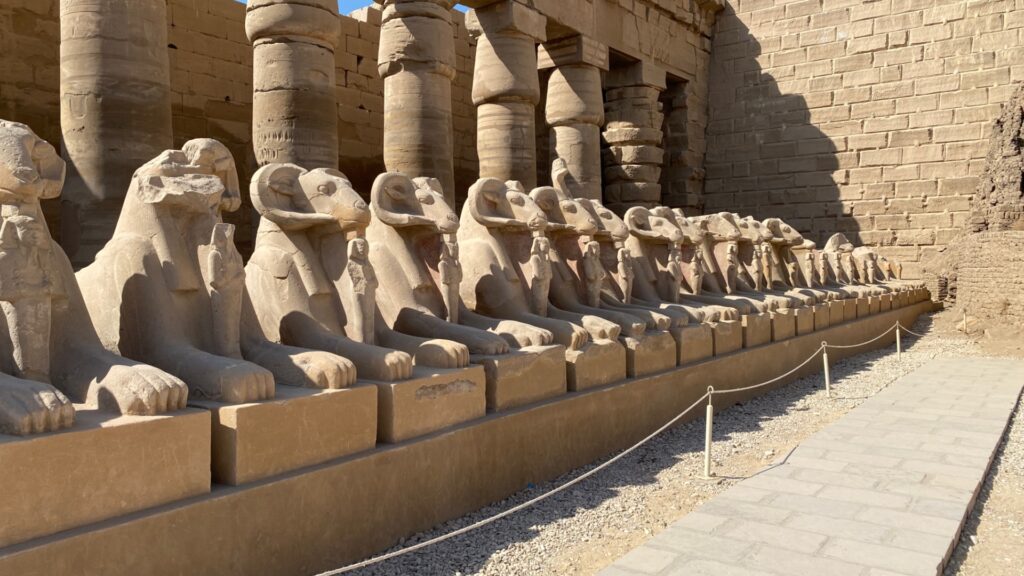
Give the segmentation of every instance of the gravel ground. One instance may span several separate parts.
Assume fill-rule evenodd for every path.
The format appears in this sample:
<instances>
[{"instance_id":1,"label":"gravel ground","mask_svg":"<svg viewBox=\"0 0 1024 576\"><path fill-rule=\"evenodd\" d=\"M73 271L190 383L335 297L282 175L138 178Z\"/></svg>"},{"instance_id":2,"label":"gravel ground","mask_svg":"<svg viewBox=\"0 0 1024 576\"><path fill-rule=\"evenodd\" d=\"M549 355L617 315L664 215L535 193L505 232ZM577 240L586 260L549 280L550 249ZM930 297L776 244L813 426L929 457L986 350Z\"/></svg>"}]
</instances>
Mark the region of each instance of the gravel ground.
<instances>
[{"instance_id":1,"label":"gravel ground","mask_svg":"<svg viewBox=\"0 0 1024 576\"><path fill-rule=\"evenodd\" d=\"M904 374L938 356L981 354L977 345L960 335L944 330L920 339L905 338L903 362L897 362L894 345L838 362L832 366L834 399L826 398L822 375L810 376L715 415L714 467L718 477L711 481L702 479L703 418L673 428L588 480L533 507L482 528L419 551L350 573L358 575L485 576L535 574L592 575L711 497L758 470ZM407 539L399 547L412 545L469 525L538 495L593 467L581 468L551 482L533 487L483 509ZM1021 428L1017 426L1014 463L1019 480L1021 471ZM929 331L933 318L925 316L912 328L919 332ZM1001 471L1011 467L1005 452ZM1022 529L1018 514L1015 528Z\"/></svg>"}]
</instances>

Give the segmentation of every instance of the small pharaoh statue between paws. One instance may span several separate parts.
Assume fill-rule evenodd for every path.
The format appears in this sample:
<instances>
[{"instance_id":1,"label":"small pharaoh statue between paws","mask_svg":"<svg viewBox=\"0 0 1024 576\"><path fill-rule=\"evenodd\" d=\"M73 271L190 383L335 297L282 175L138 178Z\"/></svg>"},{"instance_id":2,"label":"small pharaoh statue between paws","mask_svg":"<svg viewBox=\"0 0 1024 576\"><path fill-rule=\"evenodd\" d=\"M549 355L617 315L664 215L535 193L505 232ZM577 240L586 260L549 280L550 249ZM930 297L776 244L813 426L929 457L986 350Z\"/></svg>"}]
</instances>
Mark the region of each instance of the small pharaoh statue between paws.
<instances>
[{"instance_id":1,"label":"small pharaoh statue between paws","mask_svg":"<svg viewBox=\"0 0 1024 576\"><path fill-rule=\"evenodd\" d=\"M704 263L703 255L699 250L695 250L692 259L692 264L691 285L690 287L693 295L700 295L703 287Z\"/></svg>"},{"instance_id":2,"label":"small pharaoh statue between paws","mask_svg":"<svg viewBox=\"0 0 1024 576\"><path fill-rule=\"evenodd\" d=\"M463 276L459 255L458 245L453 234L448 234L442 244L438 268L441 282L444 287L442 296L447 313L447 321L454 324L458 324L459 298L460 286Z\"/></svg>"},{"instance_id":3,"label":"small pharaoh statue between paws","mask_svg":"<svg viewBox=\"0 0 1024 576\"><path fill-rule=\"evenodd\" d=\"M726 266L724 272L727 293L734 293L736 288L735 283L739 264L738 259L738 250L736 244L730 243L726 249Z\"/></svg>"},{"instance_id":4,"label":"small pharaoh statue between paws","mask_svg":"<svg viewBox=\"0 0 1024 576\"><path fill-rule=\"evenodd\" d=\"M241 257L234 244L234 225L216 222L212 230L210 244L199 248L201 261L204 265L203 274L210 300L213 344L214 353L221 356L240 358L240 324L229 320L240 316L245 280L244 265Z\"/></svg>"},{"instance_id":5,"label":"small pharaoh statue between paws","mask_svg":"<svg viewBox=\"0 0 1024 576\"><path fill-rule=\"evenodd\" d=\"M761 291L765 289L764 281L763 258L763 249L761 245L755 244L752 249L753 250L752 265L749 270L752 279L754 284L754 290Z\"/></svg>"},{"instance_id":6,"label":"small pharaoh statue between paws","mask_svg":"<svg viewBox=\"0 0 1024 576\"><path fill-rule=\"evenodd\" d=\"M14 215L4 219L0 232L0 304L9 327L16 377L43 382L49 382L49 347L36 345L40 334L47 334L45 340L49 341L53 287L50 276L50 240L44 224L26 215Z\"/></svg>"},{"instance_id":7,"label":"small pharaoh statue between paws","mask_svg":"<svg viewBox=\"0 0 1024 576\"><path fill-rule=\"evenodd\" d=\"M815 257L813 250L808 250L803 256L805 263L804 267L806 278L806 283L808 287L812 287L818 284L816 272Z\"/></svg>"},{"instance_id":8,"label":"small pharaoh statue between paws","mask_svg":"<svg viewBox=\"0 0 1024 576\"><path fill-rule=\"evenodd\" d=\"M598 242L593 240L586 243L583 255L583 270L586 283L587 304L592 307L596 308L600 307L600 297L603 284L606 274L600 260L600 246Z\"/></svg>"},{"instance_id":9,"label":"small pharaoh statue between paws","mask_svg":"<svg viewBox=\"0 0 1024 576\"><path fill-rule=\"evenodd\" d=\"M376 301L376 291L379 284L374 270L368 259L369 249L368 242L363 238L357 238L350 241L347 248L348 256L343 280L349 283L350 294L354 301L349 309L353 311L349 318L353 329L347 331L352 339L363 343L370 344L374 343L374 326Z\"/></svg>"},{"instance_id":10,"label":"small pharaoh statue between paws","mask_svg":"<svg viewBox=\"0 0 1024 576\"><path fill-rule=\"evenodd\" d=\"M677 245L672 245L669 251L666 267L666 272L670 279L670 284L672 288L668 294L670 302L677 303L680 297L680 293L684 279L684 275L681 251Z\"/></svg>"},{"instance_id":11,"label":"small pharaoh statue between paws","mask_svg":"<svg viewBox=\"0 0 1024 576\"><path fill-rule=\"evenodd\" d=\"M627 304L631 303L632 293L635 274L632 257L628 248L622 247L617 250L617 270L618 280L623 297L623 302Z\"/></svg>"},{"instance_id":12,"label":"small pharaoh statue between paws","mask_svg":"<svg viewBox=\"0 0 1024 576\"><path fill-rule=\"evenodd\" d=\"M763 276L766 289L773 289L776 281L774 274L775 274L775 263L773 251L770 247L766 246L762 252L762 262Z\"/></svg>"},{"instance_id":13,"label":"small pharaoh statue between paws","mask_svg":"<svg viewBox=\"0 0 1024 576\"><path fill-rule=\"evenodd\" d=\"M531 248L530 264L534 272L533 282L530 287L531 305L535 314L542 316L547 316L548 296L552 274L552 269L549 257L550 249L550 240L543 236L534 236Z\"/></svg>"}]
</instances>

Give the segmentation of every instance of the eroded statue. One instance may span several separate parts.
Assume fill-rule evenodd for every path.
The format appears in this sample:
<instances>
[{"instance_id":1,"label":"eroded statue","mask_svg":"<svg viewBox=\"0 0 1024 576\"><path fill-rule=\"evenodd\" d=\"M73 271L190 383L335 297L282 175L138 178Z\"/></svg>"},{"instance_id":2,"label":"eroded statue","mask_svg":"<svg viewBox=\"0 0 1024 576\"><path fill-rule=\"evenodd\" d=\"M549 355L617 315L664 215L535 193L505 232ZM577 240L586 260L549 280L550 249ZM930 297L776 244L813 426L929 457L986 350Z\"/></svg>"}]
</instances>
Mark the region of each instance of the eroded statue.
<instances>
[{"instance_id":1,"label":"eroded statue","mask_svg":"<svg viewBox=\"0 0 1024 576\"><path fill-rule=\"evenodd\" d=\"M199 139L187 142L181 150L167 150L135 171L112 240L99 252L95 262L77 273L85 300L104 346L125 356L153 364L186 381L193 397L235 403L251 402L275 397L275 383L336 389L350 384L355 379L352 363L337 355L287 346L269 340L260 332L247 290L245 270L232 240L233 228L221 221L221 211L237 209L240 197L233 158L227 148L215 140Z\"/></svg>"},{"instance_id":2,"label":"eroded statue","mask_svg":"<svg viewBox=\"0 0 1024 576\"><path fill-rule=\"evenodd\" d=\"M25 125L0 120L0 199L3 223L0 227L0 299L5 323L0 356L0 433L23 434L51 431L72 425L75 416L72 401L123 414L152 415L184 408L189 392L183 381L157 368L113 354L102 345L83 299L69 260L50 236L43 217L39 200L58 197L64 183L65 165L53 148Z\"/></svg>"}]
</instances>

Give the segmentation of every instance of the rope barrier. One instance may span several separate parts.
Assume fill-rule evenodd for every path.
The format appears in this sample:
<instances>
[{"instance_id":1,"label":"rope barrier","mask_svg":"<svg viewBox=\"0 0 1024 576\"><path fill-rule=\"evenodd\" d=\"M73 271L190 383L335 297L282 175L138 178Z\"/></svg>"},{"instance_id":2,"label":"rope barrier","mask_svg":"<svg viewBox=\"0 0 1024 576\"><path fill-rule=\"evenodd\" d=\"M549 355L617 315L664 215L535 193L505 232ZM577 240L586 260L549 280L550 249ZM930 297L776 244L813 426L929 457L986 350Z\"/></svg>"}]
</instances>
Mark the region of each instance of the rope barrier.
<instances>
[{"instance_id":1,"label":"rope barrier","mask_svg":"<svg viewBox=\"0 0 1024 576\"><path fill-rule=\"evenodd\" d=\"M905 332L912 335L919 337L925 337L928 335L915 332L905 327L906 326L899 325L899 328Z\"/></svg>"},{"instance_id":2,"label":"rope barrier","mask_svg":"<svg viewBox=\"0 0 1024 576\"><path fill-rule=\"evenodd\" d=\"M850 345L840 345L828 344L826 347L836 349L847 349L860 347L874 342L880 339L899 326L898 322L874 338L861 343Z\"/></svg>"},{"instance_id":3,"label":"rope barrier","mask_svg":"<svg viewBox=\"0 0 1024 576\"><path fill-rule=\"evenodd\" d=\"M757 389L772 384L793 374L808 364L820 353L824 353L824 370L828 381L828 359L827 352L829 348L844 349L860 347L878 340L896 328L898 336L901 329L917 336L924 335L913 332L896 322L893 326L874 338L858 344L850 345L834 345L823 342L809 357L794 368L783 374L758 384L729 390L717 390L709 386L707 391L692 404L653 432L631 446L592 469L538 496L482 520L428 540L337 569L317 574L317 576L335 576L377 564L442 542L486 526L545 500L587 479L610 466L636 450L672 426L707 399L704 469L705 478L712 478L711 461L713 409L713 396L743 392ZM826 390L831 398L830 386L827 381Z\"/></svg>"},{"instance_id":4,"label":"rope barrier","mask_svg":"<svg viewBox=\"0 0 1024 576\"><path fill-rule=\"evenodd\" d=\"M417 544L375 557L338 569L318 574L317 576L334 576L346 573L404 555L412 552L472 531L497 521L536 504L579 483L608 467L637 449L676 423L684 416L708 398L707 392L692 404L659 428L638 442L603 463L571 480L545 493L497 514L448 533Z\"/></svg>"}]
</instances>

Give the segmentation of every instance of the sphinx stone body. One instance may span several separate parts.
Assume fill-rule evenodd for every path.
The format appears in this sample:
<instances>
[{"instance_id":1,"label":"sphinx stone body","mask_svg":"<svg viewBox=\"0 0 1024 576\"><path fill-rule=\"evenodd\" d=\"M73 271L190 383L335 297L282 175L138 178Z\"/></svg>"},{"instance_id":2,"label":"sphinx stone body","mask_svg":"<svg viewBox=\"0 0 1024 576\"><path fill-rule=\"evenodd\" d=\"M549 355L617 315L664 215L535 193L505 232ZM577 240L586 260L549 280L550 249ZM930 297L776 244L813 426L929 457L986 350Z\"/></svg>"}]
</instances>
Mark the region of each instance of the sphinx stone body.
<instances>
[{"instance_id":1,"label":"sphinx stone body","mask_svg":"<svg viewBox=\"0 0 1024 576\"><path fill-rule=\"evenodd\" d=\"M284 384L330 388L342 387L355 377L350 362L335 355L288 347L267 340L260 332L245 285L241 261L229 239L232 231L221 222L221 211L236 208L240 202L234 163L229 151L215 140L201 139L187 142L181 150L167 150L136 171L112 241L98 253L96 262L78 272L84 298L105 347L131 358L151 363L183 379L196 398L241 403L274 397L275 379Z\"/></svg>"},{"instance_id":2,"label":"sphinx stone body","mask_svg":"<svg viewBox=\"0 0 1024 576\"><path fill-rule=\"evenodd\" d=\"M54 430L71 425L75 415L70 400L123 414L152 415L184 408L189 393L183 381L156 368L114 354L104 348L91 319L69 261L47 230L38 200L58 197L64 182L65 166L53 148L24 125L0 120L0 194L3 222L0 228L0 302L3 306L6 334L0 347L0 428L4 433L24 434Z\"/></svg>"}]
</instances>

